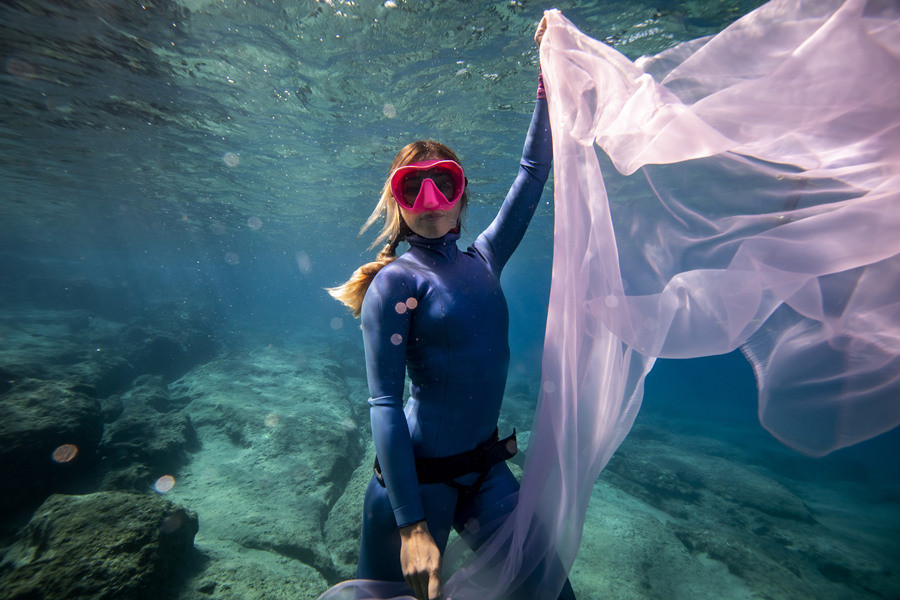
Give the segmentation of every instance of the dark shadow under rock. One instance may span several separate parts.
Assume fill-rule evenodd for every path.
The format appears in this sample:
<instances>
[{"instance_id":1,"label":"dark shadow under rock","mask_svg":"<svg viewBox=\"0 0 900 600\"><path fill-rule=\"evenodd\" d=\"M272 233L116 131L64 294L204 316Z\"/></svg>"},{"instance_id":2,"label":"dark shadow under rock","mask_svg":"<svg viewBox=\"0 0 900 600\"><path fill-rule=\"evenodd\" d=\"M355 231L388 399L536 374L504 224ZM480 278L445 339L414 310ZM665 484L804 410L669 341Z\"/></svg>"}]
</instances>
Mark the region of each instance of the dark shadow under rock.
<instances>
[{"instance_id":1,"label":"dark shadow under rock","mask_svg":"<svg viewBox=\"0 0 900 600\"><path fill-rule=\"evenodd\" d=\"M8 391L0 396L0 470L3 474L0 484L0 512L28 505L34 506L52 492L62 491L85 474L88 468L94 463L102 432L102 416L97 400L79 391L79 387L60 382L23 379L10 384Z\"/></svg>"},{"instance_id":2,"label":"dark shadow under rock","mask_svg":"<svg viewBox=\"0 0 900 600\"><path fill-rule=\"evenodd\" d=\"M141 495L116 492L101 492L82 496L53 495L40 506L18 540L7 552L0 568L0 598L11 600L42 598L48 600L108 599L138 600L159 598L162 587L179 560L191 546L199 525L196 514L155 495Z\"/></svg>"}]
</instances>

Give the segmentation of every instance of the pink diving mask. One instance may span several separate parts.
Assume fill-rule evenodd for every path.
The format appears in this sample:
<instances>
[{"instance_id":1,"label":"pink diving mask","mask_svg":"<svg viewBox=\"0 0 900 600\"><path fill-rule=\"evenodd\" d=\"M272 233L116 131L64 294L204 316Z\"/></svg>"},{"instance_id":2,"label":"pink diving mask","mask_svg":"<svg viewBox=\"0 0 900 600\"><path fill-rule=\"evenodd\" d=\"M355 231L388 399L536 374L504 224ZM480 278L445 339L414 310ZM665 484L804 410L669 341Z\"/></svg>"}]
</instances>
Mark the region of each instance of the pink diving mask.
<instances>
[{"instance_id":1,"label":"pink diving mask","mask_svg":"<svg viewBox=\"0 0 900 600\"><path fill-rule=\"evenodd\" d=\"M467 182L462 168L457 162L447 159L439 159L413 163L397 168L392 174L390 180L391 191L394 198L402 207L413 213L419 213L431 210L448 210L454 206L462 196Z\"/></svg>"}]
</instances>

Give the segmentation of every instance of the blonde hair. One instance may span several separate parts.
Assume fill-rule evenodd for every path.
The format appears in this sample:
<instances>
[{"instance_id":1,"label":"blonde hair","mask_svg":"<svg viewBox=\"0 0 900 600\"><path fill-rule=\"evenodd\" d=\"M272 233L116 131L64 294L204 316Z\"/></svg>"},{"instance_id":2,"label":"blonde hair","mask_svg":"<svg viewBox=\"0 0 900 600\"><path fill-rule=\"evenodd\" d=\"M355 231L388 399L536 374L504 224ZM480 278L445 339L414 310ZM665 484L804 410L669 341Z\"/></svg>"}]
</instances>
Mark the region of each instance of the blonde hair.
<instances>
[{"instance_id":1,"label":"blonde hair","mask_svg":"<svg viewBox=\"0 0 900 600\"><path fill-rule=\"evenodd\" d=\"M384 224L381 230L368 249L372 249L382 242L387 242L373 262L367 263L358 268L344 284L331 288L326 288L330 295L344 304L350 309L354 317L359 317L365 293L377 273L385 266L397 258L396 249L411 231L403 220L399 209L390 189L390 174L401 166L427 160L440 159L449 159L460 162L455 153L446 145L430 140L412 142L401 149L393 160L388 177L383 186L379 202L360 230L360 236L366 231L380 218L384 217ZM467 204L467 192L464 192L461 201L460 224Z\"/></svg>"}]
</instances>

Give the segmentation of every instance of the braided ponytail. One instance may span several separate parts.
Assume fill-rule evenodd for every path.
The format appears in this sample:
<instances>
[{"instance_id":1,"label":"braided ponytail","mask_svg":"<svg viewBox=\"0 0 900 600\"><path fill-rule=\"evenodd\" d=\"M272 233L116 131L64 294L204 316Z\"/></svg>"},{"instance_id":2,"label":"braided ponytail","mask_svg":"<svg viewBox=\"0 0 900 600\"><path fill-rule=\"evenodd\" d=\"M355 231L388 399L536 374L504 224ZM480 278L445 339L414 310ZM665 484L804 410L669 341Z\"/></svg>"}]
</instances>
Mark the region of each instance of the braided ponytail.
<instances>
[{"instance_id":1,"label":"braided ponytail","mask_svg":"<svg viewBox=\"0 0 900 600\"><path fill-rule=\"evenodd\" d=\"M364 264L355 271L348 281L341 285L326 289L330 295L344 304L350 309L354 317L359 318L362 304L366 291L377 273L385 266L396 259L396 249L401 240L397 239L387 244L378 254L375 261Z\"/></svg>"}]
</instances>

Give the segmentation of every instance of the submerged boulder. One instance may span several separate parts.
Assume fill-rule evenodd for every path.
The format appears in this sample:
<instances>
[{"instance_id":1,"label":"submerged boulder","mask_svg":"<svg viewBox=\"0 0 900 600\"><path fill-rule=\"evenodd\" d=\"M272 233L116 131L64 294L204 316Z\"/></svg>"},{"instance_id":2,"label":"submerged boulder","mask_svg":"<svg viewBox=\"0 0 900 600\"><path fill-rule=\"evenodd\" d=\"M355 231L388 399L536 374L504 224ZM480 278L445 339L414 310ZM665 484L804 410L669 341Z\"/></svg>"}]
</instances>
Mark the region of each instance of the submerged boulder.
<instances>
[{"instance_id":1,"label":"submerged boulder","mask_svg":"<svg viewBox=\"0 0 900 600\"><path fill-rule=\"evenodd\" d=\"M198 520L196 514L158 496L110 492L102 492L81 496L54 495L47 499L38 509L16 543L8 551L0 567L0 587L3 599L16 600L39 598L50 600L106 599L137 600L164 597L164 586L177 561L193 546L193 539L198 530Z\"/></svg>"},{"instance_id":2,"label":"submerged boulder","mask_svg":"<svg viewBox=\"0 0 900 600\"><path fill-rule=\"evenodd\" d=\"M105 427L99 452L110 470L106 475L103 488L135 491L146 490L152 480L165 473L173 472L188 461L188 453L199 448L199 442L189 416L170 402L167 390L159 376L141 376L135 381L135 385L119 399L119 414Z\"/></svg>"},{"instance_id":3,"label":"submerged boulder","mask_svg":"<svg viewBox=\"0 0 900 600\"><path fill-rule=\"evenodd\" d=\"M28 505L35 506L50 493L64 490L79 478L84 476L95 459L102 432L102 418L99 403L80 386L56 381L45 381L25 378L7 381L6 392L0 395L0 470L4 475L0 482L0 513Z\"/></svg>"}]
</instances>

